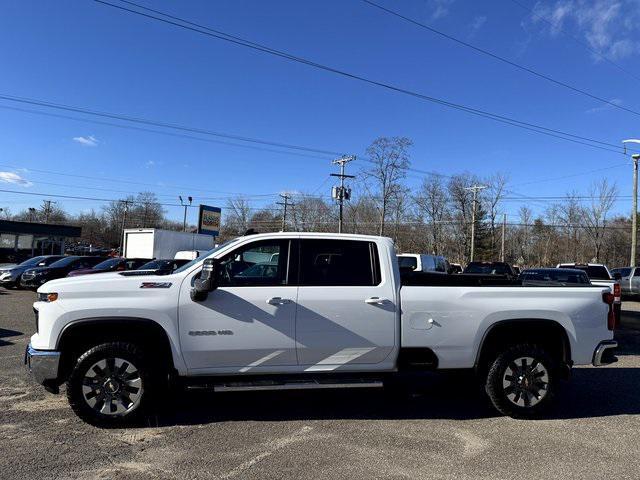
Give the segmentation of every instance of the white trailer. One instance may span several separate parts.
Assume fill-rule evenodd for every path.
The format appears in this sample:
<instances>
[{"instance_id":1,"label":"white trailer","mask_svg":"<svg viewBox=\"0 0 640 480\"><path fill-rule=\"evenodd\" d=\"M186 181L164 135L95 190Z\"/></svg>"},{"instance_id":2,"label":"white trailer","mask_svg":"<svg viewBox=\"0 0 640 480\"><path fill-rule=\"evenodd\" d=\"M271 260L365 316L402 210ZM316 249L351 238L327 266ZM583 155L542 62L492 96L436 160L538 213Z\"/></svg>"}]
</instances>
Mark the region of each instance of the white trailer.
<instances>
[{"instance_id":1,"label":"white trailer","mask_svg":"<svg viewBox=\"0 0 640 480\"><path fill-rule=\"evenodd\" d=\"M214 247L214 237L210 235L166 230L149 228L143 229L125 229L124 233L123 254L124 258L140 258L173 259L175 255L178 251L190 250L209 250Z\"/></svg>"}]
</instances>

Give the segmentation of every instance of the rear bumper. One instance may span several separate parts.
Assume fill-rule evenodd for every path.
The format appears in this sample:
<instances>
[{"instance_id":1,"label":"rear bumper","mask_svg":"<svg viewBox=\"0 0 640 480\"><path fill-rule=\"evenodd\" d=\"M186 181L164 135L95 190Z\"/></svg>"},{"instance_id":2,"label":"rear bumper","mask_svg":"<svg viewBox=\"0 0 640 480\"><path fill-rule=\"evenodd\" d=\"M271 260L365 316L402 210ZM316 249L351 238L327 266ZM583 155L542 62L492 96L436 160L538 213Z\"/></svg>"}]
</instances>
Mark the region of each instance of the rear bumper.
<instances>
[{"instance_id":1,"label":"rear bumper","mask_svg":"<svg viewBox=\"0 0 640 480\"><path fill-rule=\"evenodd\" d=\"M618 345L617 341L611 340L601 341L594 352L592 363L595 367L606 365L617 362L617 358L614 353L614 350Z\"/></svg>"},{"instance_id":2,"label":"rear bumper","mask_svg":"<svg viewBox=\"0 0 640 480\"><path fill-rule=\"evenodd\" d=\"M60 352L54 351L36 350L29 344L26 349L25 354L25 364L29 372L36 381L43 385L54 382L58 379L58 372L60 360Z\"/></svg>"}]
</instances>

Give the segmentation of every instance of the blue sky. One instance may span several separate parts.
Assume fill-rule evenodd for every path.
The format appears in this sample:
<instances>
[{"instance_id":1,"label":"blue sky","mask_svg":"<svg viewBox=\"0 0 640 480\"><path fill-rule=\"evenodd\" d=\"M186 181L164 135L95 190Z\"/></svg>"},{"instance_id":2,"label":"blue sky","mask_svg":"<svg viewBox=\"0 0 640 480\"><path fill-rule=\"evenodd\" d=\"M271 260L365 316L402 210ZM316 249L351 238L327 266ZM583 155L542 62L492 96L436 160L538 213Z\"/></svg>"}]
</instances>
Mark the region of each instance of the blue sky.
<instances>
[{"instance_id":1,"label":"blue sky","mask_svg":"<svg viewBox=\"0 0 640 480\"><path fill-rule=\"evenodd\" d=\"M451 175L467 171L482 176L502 171L510 177L509 189L525 195L556 196L571 190L586 194L591 181L604 176L617 183L622 195L631 194L631 167L624 156L539 135L455 111L133 15L87 0L40 2L15 0L4 3L0 32L0 94L33 98L153 119L237 135L360 155L375 137L401 135L413 139L412 167ZM359 0L177 2L140 0L141 4L328 65L446 100L616 144L624 138L640 136L638 116L609 107L480 55L372 7ZM163 202L177 203L177 195L192 195L196 201L225 207L223 197L235 192L253 195L254 207L274 201L279 191L329 193L330 158L280 153L28 113L3 107L17 107L49 113L62 113L0 100L0 189L29 192L119 199L126 192L153 190ZM416 0L397 2L377 0L382 5L507 58L632 109L640 110L640 81L594 55L572 36L639 77L640 39L633 29L640 16L638 2L623 0L517 0L556 22L553 29L511 0ZM14 211L40 204L43 198L0 192L0 205ZM102 205L103 201L57 199L61 206L74 213ZM505 202L505 212L514 215L523 202ZM616 202L616 212L629 211L629 197ZM166 207L170 217L181 218L180 207ZM37 170L87 176L91 179L41 173ZM418 185L421 177L413 172L408 183ZM545 204L528 202L538 212ZM582 173L611 166L599 173Z\"/></svg>"}]
</instances>

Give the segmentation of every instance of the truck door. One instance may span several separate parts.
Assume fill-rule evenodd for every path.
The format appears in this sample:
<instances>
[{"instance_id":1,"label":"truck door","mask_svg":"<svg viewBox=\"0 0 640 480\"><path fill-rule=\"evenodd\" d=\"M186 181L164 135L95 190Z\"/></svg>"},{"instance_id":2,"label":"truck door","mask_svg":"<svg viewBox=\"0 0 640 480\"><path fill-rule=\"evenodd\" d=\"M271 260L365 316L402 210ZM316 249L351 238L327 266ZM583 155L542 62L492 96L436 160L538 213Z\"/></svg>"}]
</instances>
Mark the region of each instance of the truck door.
<instances>
[{"instance_id":1,"label":"truck door","mask_svg":"<svg viewBox=\"0 0 640 480\"><path fill-rule=\"evenodd\" d=\"M179 307L179 324L181 347L187 367L200 373L249 372L268 371L271 367L296 366L295 333L295 320L297 285L289 286L289 252L291 242L288 238L256 241L240 246L221 259L217 277L218 288L209 294L206 300L197 302L190 299L189 291L196 274L183 282Z\"/></svg>"},{"instance_id":2,"label":"truck door","mask_svg":"<svg viewBox=\"0 0 640 480\"><path fill-rule=\"evenodd\" d=\"M298 300L296 319L296 333L298 361L306 371L329 371L347 368L355 364L379 364L389 357L394 348L396 327L396 297L392 278L381 278L380 258L376 242L354 240L302 239L300 241L300 262Z\"/></svg>"}]
</instances>

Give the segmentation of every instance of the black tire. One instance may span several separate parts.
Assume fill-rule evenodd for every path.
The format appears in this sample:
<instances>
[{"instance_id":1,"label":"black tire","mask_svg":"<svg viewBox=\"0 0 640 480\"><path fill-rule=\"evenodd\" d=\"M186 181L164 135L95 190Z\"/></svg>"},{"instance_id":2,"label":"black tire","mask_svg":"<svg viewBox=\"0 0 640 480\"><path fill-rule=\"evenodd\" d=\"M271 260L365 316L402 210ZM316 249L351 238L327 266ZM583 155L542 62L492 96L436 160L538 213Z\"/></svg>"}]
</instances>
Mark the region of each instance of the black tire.
<instances>
[{"instance_id":1,"label":"black tire","mask_svg":"<svg viewBox=\"0 0 640 480\"><path fill-rule=\"evenodd\" d=\"M558 375L557 362L540 346L528 344L518 344L508 348L498 355L491 365L486 379L485 390L494 406L500 413L515 418L536 418L544 415L553 403Z\"/></svg>"},{"instance_id":2,"label":"black tire","mask_svg":"<svg viewBox=\"0 0 640 480\"><path fill-rule=\"evenodd\" d=\"M80 356L76 362L67 381L67 396L70 406L79 417L88 423L103 427L116 427L139 422L150 407L156 390L157 378L152 372L141 349L134 344L123 342L111 342L95 346Z\"/></svg>"}]
</instances>

